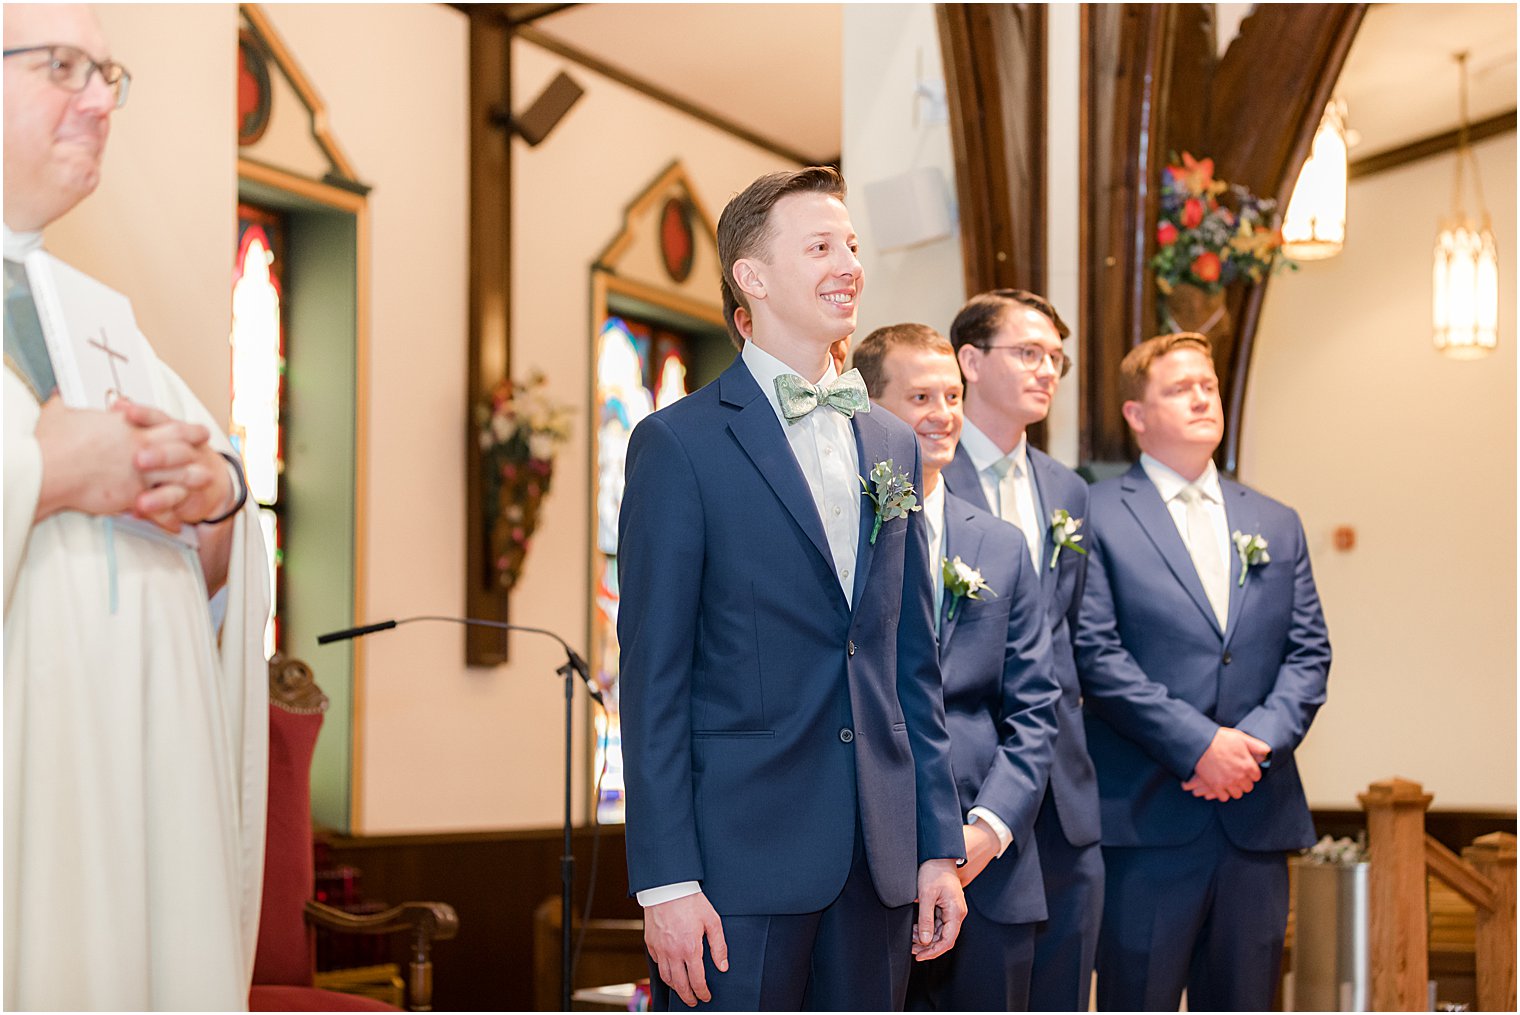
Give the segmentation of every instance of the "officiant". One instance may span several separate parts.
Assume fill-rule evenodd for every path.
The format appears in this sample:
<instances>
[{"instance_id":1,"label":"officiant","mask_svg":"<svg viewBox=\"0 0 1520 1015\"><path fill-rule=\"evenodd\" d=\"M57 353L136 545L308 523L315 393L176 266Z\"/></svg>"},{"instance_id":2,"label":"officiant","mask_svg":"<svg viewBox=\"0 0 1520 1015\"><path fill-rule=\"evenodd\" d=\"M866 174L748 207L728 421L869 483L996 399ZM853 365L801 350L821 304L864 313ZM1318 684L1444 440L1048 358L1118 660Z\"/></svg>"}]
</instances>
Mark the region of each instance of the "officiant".
<instances>
[{"instance_id":1,"label":"officiant","mask_svg":"<svg viewBox=\"0 0 1520 1015\"><path fill-rule=\"evenodd\" d=\"M4 1003L7 1009L245 1009L260 900L267 742L267 682L262 645L269 598L255 504L249 504L240 465L212 415L137 334L133 354L152 381L152 398L95 407L62 403L50 340L67 355L67 336L45 335L24 259L42 247L41 231L96 189L112 116L127 100L132 76L111 54L98 22L86 6L10 5L4 17Z\"/></svg>"}]
</instances>

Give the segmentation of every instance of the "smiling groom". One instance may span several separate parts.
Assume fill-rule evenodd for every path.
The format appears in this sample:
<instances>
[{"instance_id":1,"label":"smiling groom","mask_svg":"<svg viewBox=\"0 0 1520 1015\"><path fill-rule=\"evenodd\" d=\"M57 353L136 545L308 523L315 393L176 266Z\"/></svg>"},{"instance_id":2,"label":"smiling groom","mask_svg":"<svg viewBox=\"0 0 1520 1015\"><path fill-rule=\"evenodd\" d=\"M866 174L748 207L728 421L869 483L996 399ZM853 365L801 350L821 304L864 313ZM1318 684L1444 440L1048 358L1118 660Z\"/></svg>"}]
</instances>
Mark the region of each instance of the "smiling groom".
<instances>
[{"instance_id":1,"label":"smiling groom","mask_svg":"<svg viewBox=\"0 0 1520 1015\"><path fill-rule=\"evenodd\" d=\"M910 960L937 957L953 945L966 908L954 867L964 852L937 665L925 528L915 504L922 471L913 431L885 412L871 412L857 371L838 376L828 348L854 331L863 275L838 173L818 167L760 177L728 204L717 225L726 317L741 354L717 381L645 419L631 436L619 532L621 681L630 885L644 909L656 1010L701 1003L716 1009L896 1010L903 1006ZM745 342L734 319L740 309L747 319Z\"/></svg>"}]
</instances>

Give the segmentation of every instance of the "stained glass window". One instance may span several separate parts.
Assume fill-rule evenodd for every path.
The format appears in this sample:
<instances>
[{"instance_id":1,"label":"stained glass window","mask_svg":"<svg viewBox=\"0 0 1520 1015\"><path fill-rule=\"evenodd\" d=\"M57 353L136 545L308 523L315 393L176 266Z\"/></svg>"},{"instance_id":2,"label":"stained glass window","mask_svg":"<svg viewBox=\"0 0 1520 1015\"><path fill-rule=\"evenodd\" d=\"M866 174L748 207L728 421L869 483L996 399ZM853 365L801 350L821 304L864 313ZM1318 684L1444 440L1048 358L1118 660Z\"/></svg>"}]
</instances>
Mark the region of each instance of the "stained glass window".
<instances>
[{"instance_id":1,"label":"stained glass window","mask_svg":"<svg viewBox=\"0 0 1520 1015\"><path fill-rule=\"evenodd\" d=\"M250 496L259 504L259 519L269 560L273 610L265 638L266 655L282 647L279 621L285 590L283 586L282 482L284 437L281 421L284 381L284 328L281 307L283 265L278 253L283 244L282 220L278 215L247 205L239 205L239 238L233 285L231 440L244 462Z\"/></svg>"},{"instance_id":2,"label":"stained glass window","mask_svg":"<svg viewBox=\"0 0 1520 1015\"><path fill-rule=\"evenodd\" d=\"M636 425L658 407L662 408L686 394L686 343L679 334L614 315L606 320L598 335L596 362L597 478L593 653L594 677L603 691L608 708L596 717L597 746L595 765L601 776L596 818L602 822L622 822L624 788L617 689L618 653L616 627L619 592L617 568L617 522L624 486L624 466L629 436Z\"/></svg>"}]
</instances>

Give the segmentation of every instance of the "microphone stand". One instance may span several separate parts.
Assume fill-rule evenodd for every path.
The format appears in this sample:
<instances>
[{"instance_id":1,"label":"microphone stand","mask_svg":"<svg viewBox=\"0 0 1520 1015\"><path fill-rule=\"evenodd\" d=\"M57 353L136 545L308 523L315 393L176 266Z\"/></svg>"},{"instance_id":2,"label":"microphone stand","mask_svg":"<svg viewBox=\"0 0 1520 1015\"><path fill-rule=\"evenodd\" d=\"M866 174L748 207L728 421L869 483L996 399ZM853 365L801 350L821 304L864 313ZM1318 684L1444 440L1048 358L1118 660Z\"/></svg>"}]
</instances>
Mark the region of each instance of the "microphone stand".
<instances>
[{"instance_id":1,"label":"microphone stand","mask_svg":"<svg viewBox=\"0 0 1520 1015\"><path fill-rule=\"evenodd\" d=\"M563 850L561 858L561 1011L570 1012L572 971L572 900L574 877L574 859L572 843L572 802L573 676L579 676L594 701L605 709L605 702L600 691L591 680L586 662L559 636L549 630L490 620L429 615L392 620L332 632L316 637L319 645L350 639L420 621L439 621L544 635L555 640L566 652L566 661L555 670L564 681L564 736L565 752L563 798Z\"/></svg>"}]
</instances>

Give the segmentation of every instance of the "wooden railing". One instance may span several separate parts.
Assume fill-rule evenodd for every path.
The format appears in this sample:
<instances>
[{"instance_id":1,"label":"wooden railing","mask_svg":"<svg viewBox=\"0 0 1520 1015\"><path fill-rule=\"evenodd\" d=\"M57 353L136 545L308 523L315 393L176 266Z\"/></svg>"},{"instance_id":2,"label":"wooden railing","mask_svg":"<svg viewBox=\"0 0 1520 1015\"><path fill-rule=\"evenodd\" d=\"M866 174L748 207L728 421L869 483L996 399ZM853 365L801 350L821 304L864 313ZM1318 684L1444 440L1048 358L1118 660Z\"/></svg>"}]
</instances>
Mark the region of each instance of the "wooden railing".
<instances>
[{"instance_id":1,"label":"wooden railing","mask_svg":"<svg viewBox=\"0 0 1520 1015\"><path fill-rule=\"evenodd\" d=\"M1369 938L1372 1009L1379 1011L1419 1011L1429 1009L1429 936L1426 889L1428 871L1473 905L1476 913L1476 948L1477 1009L1487 1011L1516 1011L1516 837L1504 832L1480 837L1459 856L1425 833L1425 814L1433 798L1418 783L1396 778L1372 784L1359 798L1367 816L1369 855Z\"/></svg>"}]
</instances>

